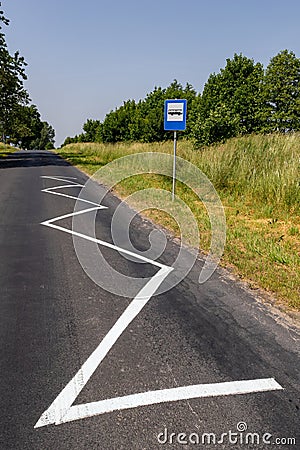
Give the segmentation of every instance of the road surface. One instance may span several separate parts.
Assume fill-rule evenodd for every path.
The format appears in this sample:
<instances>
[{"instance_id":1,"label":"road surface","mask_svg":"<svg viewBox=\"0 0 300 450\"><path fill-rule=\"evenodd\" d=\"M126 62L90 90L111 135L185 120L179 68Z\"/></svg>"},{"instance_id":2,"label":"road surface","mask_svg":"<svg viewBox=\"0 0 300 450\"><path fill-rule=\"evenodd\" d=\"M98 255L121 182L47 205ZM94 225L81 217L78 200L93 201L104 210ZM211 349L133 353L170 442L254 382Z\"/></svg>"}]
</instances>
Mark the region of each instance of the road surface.
<instances>
[{"instance_id":1,"label":"road surface","mask_svg":"<svg viewBox=\"0 0 300 450\"><path fill-rule=\"evenodd\" d=\"M129 449L198 448L228 449L233 448L299 448L299 333L285 318L265 306L241 285L219 270L203 286L197 282L202 261L198 260L190 273L179 285L157 296L151 295L141 310L132 314L126 325L117 322L132 306L132 299L110 293L94 283L79 264L74 248L70 217L50 221L73 212L75 200L87 177L51 152L17 152L0 162L0 341L1 450ZM135 260L129 260L110 246L104 248L105 257L111 266L131 277L154 277L160 267L171 267L178 245L170 239L158 267ZM107 208L97 211L96 237L103 242L111 242L110 229L112 215L120 200L109 193L101 204ZM137 217L132 226L135 246L141 250L148 249L152 224ZM95 185L84 196L92 202L84 207L94 207L101 187ZM55 189L73 183L74 187Z\"/></svg>"}]
</instances>

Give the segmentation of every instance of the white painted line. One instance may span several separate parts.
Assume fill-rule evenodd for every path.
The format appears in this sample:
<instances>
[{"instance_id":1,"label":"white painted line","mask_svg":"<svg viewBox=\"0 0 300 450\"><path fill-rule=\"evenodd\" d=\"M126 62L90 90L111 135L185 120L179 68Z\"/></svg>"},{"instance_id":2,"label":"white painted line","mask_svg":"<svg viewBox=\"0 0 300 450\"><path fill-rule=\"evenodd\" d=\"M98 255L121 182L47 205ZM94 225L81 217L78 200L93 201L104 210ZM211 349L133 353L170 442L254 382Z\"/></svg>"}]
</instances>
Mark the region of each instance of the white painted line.
<instances>
[{"instance_id":1,"label":"white painted line","mask_svg":"<svg viewBox=\"0 0 300 450\"><path fill-rule=\"evenodd\" d=\"M103 206L98 206L98 207L86 209L86 210L79 211L54 218L47 221L42 222L41 224L64 232L87 240L98 244L112 249L124 254L130 255L136 259L140 260L153 265L160 268L165 268L170 267L150 259L143 256L122 248L114 245L108 242L89 236L83 234L61 226L53 224L53 222L74 216L82 214L93 211L99 209L103 209L107 207Z\"/></svg>"},{"instance_id":2,"label":"white painted line","mask_svg":"<svg viewBox=\"0 0 300 450\"><path fill-rule=\"evenodd\" d=\"M55 176L41 176L41 178L56 179L60 180L64 179L68 180L73 179L77 179L77 177L73 177L57 175L53 175Z\"/></svg>"},{"instance_id":3,"label":"white painted line","mask_svg":"<svg viewBox=\"0 0 300 450\"><path fill-rule=\"evenodd\" d=\"M47 189L42 190L42 192L49 192L53 190L64 189L64 188L68 188L73 187L71 188L78 187L84 187L84 185L76 183L72 183L72 184L63 185L55 187L45 188ZM76 198L77 200L77 197Z\"/></svg>"},{"instance_id":4,"label":"white painted line","mask_svg":"<svg viewBox=\"0 0 300 450\"><path fill-rule=\"evenodd\" d=\"M52 219L47 220L41 223L41 225L49 226L52 227L52 225L51 224L57 221L86 213L97 210L106 209L108 208L99 204L98 206L75 212L66 214L61 216L58 216ZM62 230L70 231L71 232L72 230L61 227L58 228L62 228Z\"/></svg>"},{"instance_id":5,"label":"white painted line","mask_svg":"<svg viewBox=\"0 0 300 450\"><path fill-rule=\"evenodd\" d=\"M79 198L64 193L54 192L57 190L67 188L81 187L81 188L85 186L83 185L72 181L71 182L69 178L76 179L75 177L66 177L62 178L57 176L41 176L41 178L54 180L62 182L69 183L68 184L52 187L43 189L42 192L50 193L53 195L55 195L72 199L81 201L82 202L98 206L101 206L97 203L93 202L92 201Z\"/></svg>"},{"instance_id":6,"label":"white painted line","mask_svg":"<svg viewBox=\"0 0 300 450\"><path fill-rule=\"evenodd\" d=\"M106 242L54 224L54 222L77 215L106 208L100 204L95 207L86 209L78 212L66 214L43 222L43 225L65 232L127 254L161 268L146 284L138 293L94 351L88 358L75 375L41 416L34 427L37 428L52 424L59 424L113 411L160 403L203 397L242 394L283 389L274 379L249 380L189 386L147 392L120 397L79 405L72 405L97 368L129 325L141 311L173 268L147 258ZM66 187L73 187L77 184L72 182L72 186L61 186L46 189L42 191L50 194L64 196L77 200L77 198L53 191ZM42 177L69 183L68 180L55 177ZM96 204L87 200L79 199L84 202Z\"/></svg>"},{"instance_id":7,"label":"white painted line","mask_svg":"<svg viewBox=\"0 0 300 450\"><path fill-rule=\"evenodd\" d=\"M41 178L54 180L59 181L65 181L65 182L77 184L77 182L73 182L69 180L74 179L76 179L76 177L68 177L52 176L41 176Z\"/></svg>"},{"instance_id":8,"label":"white painted line","mask_svg":"<svg viewBox=\"0 0 300 450\"><path fill-rule=\"evenodd\" d=\"M80 201L86 203L99 206L100 205L96 203L89 200L81 199L82 198L78 199L77 197L62 193L50 191L49 189L45 189L41 191L43 192L50 193L53 195L55 195L72 199ZM59 188L63 188L68 186L59 186ZM71 185L73 186L70 187L76 187L77 185L76 186ZM81 186L82 185L78 185L79 186ZM104 207L105 206L101 207L104 208Z\"/></svg>"},{"instance_id":9,"label":"white painted line","mask_svg":"<svg viewBox=\"0 0 300 450\"><path fill-rule=\"evenodd\" d=\"M126 396L113 398L96 402L72 406L65 415L55 425L63 423L120 410L129 409L144 406L176 401L193 399L197 398L236 395L278 390L284 389L272 378L266 379L248 380L238 381L195 385L179 387L175 388L145 392Z\"/></svg>"}]
</instances>

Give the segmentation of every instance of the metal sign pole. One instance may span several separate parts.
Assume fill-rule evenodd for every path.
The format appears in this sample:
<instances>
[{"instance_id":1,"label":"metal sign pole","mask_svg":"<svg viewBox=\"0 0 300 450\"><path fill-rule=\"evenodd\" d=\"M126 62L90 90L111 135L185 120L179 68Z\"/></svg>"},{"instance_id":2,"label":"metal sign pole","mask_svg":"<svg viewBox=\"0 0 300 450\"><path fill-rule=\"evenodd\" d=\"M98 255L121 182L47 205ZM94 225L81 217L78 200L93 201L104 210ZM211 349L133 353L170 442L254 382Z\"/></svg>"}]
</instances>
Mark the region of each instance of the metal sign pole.
<instances>
[{"instance_id":1,"label":"metal sign pole","mask_svg":"<svg viewBox=\"0 0 300 450\"><path fill-rule=\"evenodd\" d=\"M164 130L170 131L174 131L174 151L173 168L172 199L173 203L175 199L176 168L176 157L177 135L177 131L184 131L186 128L187 104L187 99L166 99L164 106Z\"/></svg>"},{"instance_id":2,"label":"metal sign pole","mask_svg":"<svg viewBox=\"0 0 300 450\"><path fill-rule=\"evenodd\" d=\"M175 189L176 171L176 156L177 138L177 133L178 132L174 131L174 152L173 169L173 177L172 194L172 201L174 201L175 197Z\"/></svg>"}]
</instances>

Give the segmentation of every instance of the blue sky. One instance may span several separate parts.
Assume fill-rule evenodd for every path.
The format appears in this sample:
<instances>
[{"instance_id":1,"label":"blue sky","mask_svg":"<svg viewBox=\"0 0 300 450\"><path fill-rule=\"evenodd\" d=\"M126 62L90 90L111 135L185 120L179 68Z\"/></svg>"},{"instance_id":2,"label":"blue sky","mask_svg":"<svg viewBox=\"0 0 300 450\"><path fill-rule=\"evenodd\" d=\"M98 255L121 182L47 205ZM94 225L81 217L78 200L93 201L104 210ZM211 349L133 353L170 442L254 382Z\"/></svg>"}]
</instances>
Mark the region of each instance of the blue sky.
<instances>
[{"instance_id":1,"label":"blue sky","mask_svg":"<svg viewBox=\"0 0 300 450\"><path fill-rule=\"evenodd\" d=\"M156 86L167 87L175 78L184 85L188 81L200 93L210 73L218 71L234 53L241 53L266 65L273 56L285 48L294 51L300 58L300 0L184 0L123 0L2 0L2 8L11 22L9 27L4 27L10 51L19 50L28 62L26 87L33 101L38 107L43 119L49 122L56 129L56 145L60 145L66 137L80 133L87 118L103 120L105 114L130 98L141 99Z\"/></svg>"}]
</instances>

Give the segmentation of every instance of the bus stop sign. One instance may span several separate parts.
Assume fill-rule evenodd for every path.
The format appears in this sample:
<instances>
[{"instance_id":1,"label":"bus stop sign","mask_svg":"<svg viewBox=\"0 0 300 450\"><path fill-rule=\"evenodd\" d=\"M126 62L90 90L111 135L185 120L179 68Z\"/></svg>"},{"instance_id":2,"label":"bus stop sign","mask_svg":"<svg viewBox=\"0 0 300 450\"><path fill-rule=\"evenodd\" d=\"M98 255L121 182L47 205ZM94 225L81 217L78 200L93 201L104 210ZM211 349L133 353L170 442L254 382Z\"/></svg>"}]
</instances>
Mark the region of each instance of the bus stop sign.
<instances>
[{"instance_id":1,"label":"bus stop sign","mask_svg":"<svg viewBox=\"0 0 300 450\"><path fill-rule=\"evenodd\" d=\"M187 100L183 99L171 99L169 100L165 100L164 113L164 129L171 131L182 131L186 129L186 122L187 104Z\"/></svg>"}]
</instances>

